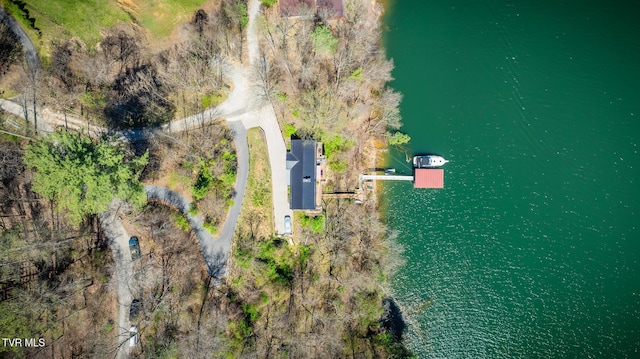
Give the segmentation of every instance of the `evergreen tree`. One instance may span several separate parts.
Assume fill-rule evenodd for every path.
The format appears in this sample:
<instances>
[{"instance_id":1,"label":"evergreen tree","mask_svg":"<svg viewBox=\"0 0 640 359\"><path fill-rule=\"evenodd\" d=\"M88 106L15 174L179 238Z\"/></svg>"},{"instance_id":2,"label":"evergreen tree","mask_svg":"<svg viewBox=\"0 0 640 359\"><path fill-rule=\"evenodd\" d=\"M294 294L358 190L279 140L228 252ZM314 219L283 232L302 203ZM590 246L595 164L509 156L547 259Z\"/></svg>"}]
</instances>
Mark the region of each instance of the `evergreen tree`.
<instances>
[{"instance_id":1,"label":"evergreen tree","mask_svg":"<svg viewBox=\"0 0 640 359\"><path fill-rule=\"evenodd\" d=\"M142 205L146 200L143 186L139 181L140 172L148 162L148 152L139 157L127 158L122 145L111 138L105 137L96 142L89 137L77 132L58 132L40 138L28 147L24 157L26 165L36 170L33 181L33 190L48 199L54 201L57 209L64 211L69 222L73 226L77 225L87 216L105 211L114 198L128 201L137 206Z\"/></svg>"}]
</instances>

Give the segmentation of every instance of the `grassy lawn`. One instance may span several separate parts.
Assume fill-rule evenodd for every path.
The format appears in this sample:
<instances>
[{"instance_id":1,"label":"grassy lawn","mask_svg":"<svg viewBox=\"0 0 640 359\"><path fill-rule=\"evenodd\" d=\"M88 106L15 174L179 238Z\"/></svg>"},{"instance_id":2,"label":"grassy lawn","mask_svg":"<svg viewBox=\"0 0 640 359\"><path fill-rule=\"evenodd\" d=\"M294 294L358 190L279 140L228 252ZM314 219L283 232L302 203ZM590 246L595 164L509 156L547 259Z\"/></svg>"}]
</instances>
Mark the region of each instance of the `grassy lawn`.
<instances>
[{"instance_id":1,"label":"grassy lawn","mask_svg":"<svg viewBox=\"0 0 640 359\"><path fill-rule=\"evenodd\" d=\"M143 0L141 1L136 1L138 8L134 16L138 19L140 25L149 30L152 37L157 40L169 36L175 27L179 24L189 21L197 9L207 1L201 0Z\"/></svg>"},{"instance_id":2,"label":"grassy lawn","mask_svg":"<svg viewBox=\"0 0 640 359\"><path fill-rule=\"evenodd\" d=\"M92 50L101 38L100 30L114 26L120 22L127 22L131 20L127 13L120 8L115 0L85 0L81 1L73 0L30 0L26 7L30 17L35 19L35 26L42 31L42 39L38 41L38 33L32 29L28 21L22 16L23 12L15 5L6 0L2 0L3 4L23 26L36 45L40 45L40 50L47 58L50 54L50 43L60 41L74 36L81 39Z\"/></svg>"},{"instance_id":3,"label":"grassy lawn","mask_svg":"<svg viewBox=\"0 0 640 359\"><path fill-rule=\"evenodd\" d=\"M249 149L250 165L246 192L242 207L241 216L239 223L244 229L249 230L248 226L251 222L250 218L259 218L260 220L257 226L257 237L269 238L273 233L273 214L271 176L268 153L261 128L252 128L247 131Z\"/></svg>"},{"instance_id":4,"label":"grassy lawn","mask_svg":"<svg viewBox=\"0 0 640 359\"><path fill-rule=\"evenodd\" d=\"M131 22L133 17L142 27L147 29L152 39L159 40L167 37L178 24L187 22L198 8L208 1L204 0L123 0L119 2L115 0L29 0L26 6L30 17L35 19L35 26L41 30L43 38L39 39L37 31L31 28L30 23L26 20L18 6L6 0L0 0L5 8L21 23L44 57L49 57L51 52L51 44L73 37L78 37L92 50L102 38L102 31L123 22Z\"/></svg>"}]
</instances>

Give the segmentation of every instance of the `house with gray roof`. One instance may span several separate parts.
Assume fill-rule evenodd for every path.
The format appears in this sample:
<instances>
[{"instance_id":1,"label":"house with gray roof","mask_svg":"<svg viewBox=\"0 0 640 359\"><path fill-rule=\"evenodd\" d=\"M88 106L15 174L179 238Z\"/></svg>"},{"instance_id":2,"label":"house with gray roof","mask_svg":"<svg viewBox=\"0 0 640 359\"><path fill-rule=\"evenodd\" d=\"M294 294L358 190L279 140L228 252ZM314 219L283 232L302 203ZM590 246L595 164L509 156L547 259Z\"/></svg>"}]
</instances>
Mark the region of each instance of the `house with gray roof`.
<instances>
[{"instance_id":1,"label":"house with gray roof","mask_svg":"<svg viewBox=\"0 0 640 359\"><path fill-rule=\"evenodd\" d=\"M310 140L291 139L291 150L287 152L286 161L286 167L288 172L290 195L289 201L291 210L314 210L317 208L316 199L316 186L318 161L317 154L317 142Z\"/></svg>"}]
</instances>

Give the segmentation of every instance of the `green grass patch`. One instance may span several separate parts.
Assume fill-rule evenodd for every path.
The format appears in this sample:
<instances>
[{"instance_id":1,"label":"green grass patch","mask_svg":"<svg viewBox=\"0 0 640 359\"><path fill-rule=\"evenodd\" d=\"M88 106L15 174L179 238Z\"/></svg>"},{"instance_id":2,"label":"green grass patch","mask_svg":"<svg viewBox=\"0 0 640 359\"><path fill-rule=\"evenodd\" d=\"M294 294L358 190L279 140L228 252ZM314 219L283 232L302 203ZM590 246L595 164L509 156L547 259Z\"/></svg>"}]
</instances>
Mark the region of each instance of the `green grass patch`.
<instances>
[{"instance_id":1,"label":"green grass patch","mask_svg":"<svg viewBox=\"0 0 640 359\"><path fill-rule=\"evenodd\" d=\"M328 165L331 170L336 173L342 173L346 172L348 166L346 161L340 160L338 156L343 152L348 150L353 147L354 143L352 139L345 138L337 134L330 136L324 136L323 139L324 151L327 159Z\"/></svg>"},{"instance_id":2,"label":"green grass patch","mask_svg":"<svg viewBox=\"0 0 640 359\"><path fill-rule=\"evenodd\" d=\"M3 88L1 89L0 90L0 98L6 99L10 99L15 97L19 95L20 93L10 88Z\"/></svg>"},{"instance_id":3,"label":"green grass patch","mask_svg":"<svg viewBox=\"0 0 640 359\"><path fill-rule=\"evenodd\" d=\"M243 203L240 223L246 222L247 217L254 213L261 213L264 219L260 236L268 237L272 234L273 215L272 204L272 197L271 174L269 164L268 152L265 143L262 138L262 130L258 128L254 128L247 131L249 150L250 163L245 200Z\"/></svg>"},{"instance_id":4,"label":"green grass patch","mask_svg":"<svg viewBox=\"0 0 640 359\"><path fill-rule=\"evenodd\" d=\"M159 40L166 39L179 24L188 22L196 11L204 4L207 0L141 0L123 1L121 7L116 0L28 0L26 7L29 18L35 19L35 27L39 29L42 36L33 28L24 11L8 0L0 0L3 7L13 14L45 57L49 57L51 53L51 44L73 37L80 38L91 51L101 39L105 29L111 28L119 23L127 23L135 20L138 24L147 29L152 39Z\"/></svg>"},{"instance_id":5,"label":"green grass patch","mask_svg":"<svg viewBox=\"0 0 640 359\"><path fill-rule=\"evenodd\" d=\"M21 137L6 133L0 133L0 139L4 141L20 143L23 139Z\"/></svg>"},{"instance_id":6,"label":"green grass patch","mask_svg":"<svg viewBox=\"0 0 640 359\"><path fill-rule=\"evenodd\" d=\"M46 47L51 43L73 37L78 37L86 44L89 49L94 49L96 44L102 39L101 31L106 28L110 28L121 22L130 22L131 20L128 14L120 8L115 0L29 0L26 9L29 13L29 17L35 19L35 26L42 32L42 41ZM7 0L2 0L3 5L11 4L7 7L28 32L34 43L38 43L37 32L33 30L24 12ZM45 47L45 56L50 54Z\"/></svg>"},{"instance_id":7,"label":"green grass patch","mask_svg":"<svg viewBox=\"0 0 640 359\"><path fill-rule=\"evenodd\" d=\"M174 172L173 172L169 174L168 181L168 188L173 189L175 189L176 185L178 181L178 177L176 173Z\"/></svg>"},{"instance_id":8,"label":"green grass patch","mask_svg":"<svg viewBox=\"0 0 640 359\"><path fill-rule=\"evenodd\" d=\"M386 132L386 136L388 140L389 145L402 145L407 143L411 140L410 136L401 132L397 131L392 134L390 132Z\"/></svg>"},{"instance_id":9,"label":"green grass patch","mask_svg":"<svg viewBox=\"0 0 640 359\"><path fill-rule=\"evenodd\" d=\"M301 244L298 249L298 261L300 265L304 265L305 263L309 258L311 254L311 246L307 245Z\"/></svg>"},{"instance_id":10,"label":"green grass patch","mask_svg":"<svg viewBox=\"0 0 640 359\"><path fill-rule=\"evenodd\" d=\"M247 7L246 5L242 3L238 3L238 11L240 15L240 17L241 29L245 29L248 24L249 19L248 14Z\"/></svg>"},{"instance_id":11,"label":"green grass patch","mask_svg":"<svg viewBox=\"0 0 640 359\"><path fill-rule=\"evenodd\" d=\"M189 21L193 15L206 1L204 0L144 0L135 2L140 7L134 15L142 26L149 30L152 37L156 39L165 38L169 36L175 27L179 24Z\"/></svg>"},{"instance_id":12,"label":"green grass patch","mask_svg":"<svg viewBox=\"0 0 640 359\"><path fill-rule=\"evenodd\" d=\"M260 304L264 305L268 304L270 300L268 295L266 292L262 291L261 290L258 301Z\"/></svg>"},{"instance_id":13,"label":"green grass patch","mask_svg":"<svg viewBox=\"0 0 640 359\"><path fill-rule=\"evenodd\" d=\"M238 277L232 281L232 287L237 287L243 285L244 281L245 280L241 277Z\"/></svg>"},{"instance_id":14,"label":"green grass patch","mask_svg":"<svg viewBox=\"0 0 640 359\"><path fill-rule=\"evenodd\" d=\"M246 303L242 303L242 306L243 312L248 321L253 324L257 321L260 316L260 313L256 306Z\"/></svg>"},{"instance_id":15,"label":"green grass patch","mask_svg":"<svg viewBox=\"0 0 640 359\"><path fill-rule=\"evenodd\" d=\"M258 180L258 183L252 183L249 185L256 189L252 192L251 197L251 203L255 206L259 207L263 207L268 199L270 198L270 191L266 185L266 181L262 180ZM255 181L257 180L253 179Z\"/></svg>"},{"instance_id":16,"label":"green grass patch","mask_svg":"<svg viewBox=\"0 0 640 359\"><path fill-rule=\"evenodd\" d=\"M275 95L277 99L284 103L285 101L286 103L287 97L288 97L286 93L278 93Z\"/></svg>"},{"instance_id":17,"label":"green grass patch","mask_svg":"<svg viewBox=\"0 0 640 359\"><path fill-rule=\"evenodd\" d=\"M235 264L243 268L248 268L250 267L253 260L253 254L251 250L244 250L239 246L235 248L234 247L233 255L235 260Z\"/></svg>"}]
</instances>

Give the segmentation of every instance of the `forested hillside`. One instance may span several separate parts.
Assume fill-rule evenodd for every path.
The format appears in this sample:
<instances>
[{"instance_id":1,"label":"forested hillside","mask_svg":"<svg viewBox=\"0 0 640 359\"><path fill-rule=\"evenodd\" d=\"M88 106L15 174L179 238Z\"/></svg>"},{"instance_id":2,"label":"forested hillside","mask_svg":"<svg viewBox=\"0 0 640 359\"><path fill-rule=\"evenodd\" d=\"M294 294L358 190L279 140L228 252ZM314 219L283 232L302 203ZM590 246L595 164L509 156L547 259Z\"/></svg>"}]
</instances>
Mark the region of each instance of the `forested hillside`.
<instances>
[{"instance_id":1,"label":"forested hillside","mask_svg":"<svg viewBox=\"0 0 640 359\"><path fill-rule=\"evenodd\" d=\"M88 5L108 12L109 17L90 25L54 16L50 3L1 0L35 40L43 67L35 71L27 66L10 30L0 27L2 37L1 96L24 108L23 116L0 111L1 142L0 329L3 337L44 338L46 345L41 348L0 347L0 352L11 357L115 357L127 342L118 336L130 328L119 328L118 263L125 256L132 269L126 286L139 306L126 317L138 332L139 343L130 350L130 357L321 358L385 358L410 356L389 324L383 303L391 294L387 280L401 262L399 252L378 213L374 190L369 190L364 203L345 198L324 198L317 213L294 213L295 233L290 238L274 235L271 176L264 136L259 128L248 130L250 177L229 262L229 276L221 280L209 277L196 236L185 215L170 203L145 200L143 185L165 186L192 202L188 214L202 216L204 229L217 236L237 191L238 153L231 128L221 118L200 121L181 133L163 130L158 126L210 109L223 102L235 87L229 72L230 66L247 65L248 1L242 0L188 1L159 1L167 6L153 13L150 1L107 1ZM375 166L386 145L409 141L398 134L400 94L388 87L393 63L383 53L378 19L382 4L363 0L344 0L344 18L321 11L291 18L280 13L277 1L261 0L262 9L255 23L262 60L252 64L248 93L251 106L272 105L286 142L290 137L323 141L328 167L324 192L353 192L359 184L357 175ZM104 211L138 241L138 252L120 254L106 236ZM33 121L44 112L61 114L52 134L33 131ZM176 15L175 24L167 20L172 10ZM66 120L81 125L73 131ZM92 13L83 7L78 14Z\"/></svg>"}]
</instances>

